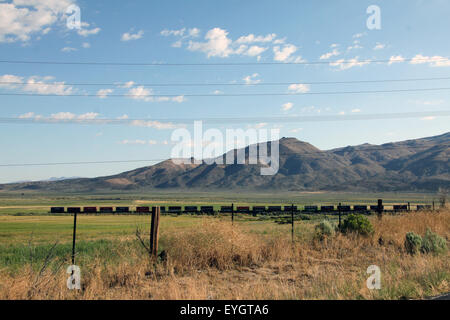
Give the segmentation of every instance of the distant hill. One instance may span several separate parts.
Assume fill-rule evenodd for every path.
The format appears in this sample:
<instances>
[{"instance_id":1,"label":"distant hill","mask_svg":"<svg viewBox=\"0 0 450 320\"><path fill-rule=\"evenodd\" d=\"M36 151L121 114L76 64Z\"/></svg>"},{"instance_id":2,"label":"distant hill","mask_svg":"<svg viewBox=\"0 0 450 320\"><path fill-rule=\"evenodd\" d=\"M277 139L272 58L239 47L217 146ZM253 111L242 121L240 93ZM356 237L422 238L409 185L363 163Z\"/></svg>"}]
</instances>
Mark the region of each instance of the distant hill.
<instances>
[{"instance_id":1,"label":"distant hill","mask_svg":"<svg viewBox=\"0 0 450 320\"><path fill-rule=\"evenodd\" d=\"M280 163L278 174L271 176L260 176L261 164L233 164L227 165L209 164L175 164L170 159L151 166L144 167L110 176L93 178L78 178L67 180L17 183L0 185L0 190L9 191L32 190L64 192L93 192L118 190L185 189L208 190L263 190L320 191L353 191L357 192L376 191L436 191L439 187L450 188L450 132L439 136L375 145L365 144L322 151L308 143L292 138L279 139ZM236 149L231 151L236 157ZM246 147L246 156L250 147Z\"/></svg>"}]
</instances>

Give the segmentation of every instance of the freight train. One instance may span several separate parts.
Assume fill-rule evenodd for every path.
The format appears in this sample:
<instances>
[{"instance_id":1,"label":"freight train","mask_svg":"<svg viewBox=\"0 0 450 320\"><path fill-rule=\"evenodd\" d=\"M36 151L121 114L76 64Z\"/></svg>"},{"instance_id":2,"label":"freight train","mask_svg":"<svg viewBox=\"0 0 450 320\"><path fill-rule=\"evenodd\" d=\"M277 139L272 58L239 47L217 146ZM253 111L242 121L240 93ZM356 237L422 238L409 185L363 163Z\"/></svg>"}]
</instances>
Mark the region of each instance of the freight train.
<instances>
[{"instance_id":1,"label":"freight train","mask_svg":"<svg viewBox=\"0 0 450 320\"><path fill-rule=\"evenodd\" d=\"M176 214L202 214L231 213L254 214L278 214L295 212L310 213L368 213L378 211L378 205L372 205L343 205L336 206L328 205L321 206L309 205L305 205L302 211L296 206L264 206L222 206L217 210L212 206L160 206L161 213ZM148 206L137 206L133 211L131 207L119 206L121 207L101 207L87 206L85 207L50 207L50 213L62 213L107 214L129 214L133 213L140 214L149 214L152 208ZM409 211L410 207L407 205L393 205L391 210L384 211L392 211L396 212ZM431 205L417 205L415 210L432 210ZM384 210L383 206L380 209Z\"/></svg>"}]
</instances>

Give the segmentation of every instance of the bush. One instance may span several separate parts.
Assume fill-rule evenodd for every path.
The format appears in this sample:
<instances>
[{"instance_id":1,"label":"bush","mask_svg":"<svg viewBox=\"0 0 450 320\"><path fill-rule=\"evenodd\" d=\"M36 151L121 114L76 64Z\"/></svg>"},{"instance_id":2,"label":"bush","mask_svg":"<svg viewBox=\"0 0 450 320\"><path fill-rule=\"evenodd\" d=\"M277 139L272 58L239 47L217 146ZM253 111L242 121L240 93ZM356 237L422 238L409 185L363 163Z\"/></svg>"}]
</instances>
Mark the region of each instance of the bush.
<instances>
[{"instance_id":1,"label":"bush","mask_svg":"<svg viewBox=\"0 0 450 320\"><path fill-rule=\"evenodd\" d=\"M362 215L360 215L350 214L344 221L342 228L342 232L346 233L350 232L354 232L363 235L368 235L373 233L374 231L373 227L368 218Z\"/></svg>"},{"instance_id":2,"label":"bush","mask_svg":"<svg viewBox=\"0 0 450 320\"><path fill-rule=\"evenodd\" d=\"M404 246L406 250L409 254L413 255L417 253L421 250L422 245L422 241L423 241L421 236L413 232L409 232L406 234Z\"/></svg>"},{"instance_id":3,"label":"bush","mask_svg":"<svg viewBox=\"0 0 450 320\"><path fill-rule=\"evenodd\" d=\"M330 222L326 220L322 220L319 224L317 224L315 228L316 232L316 237L321 240L325 239L326 237L330 237L334 235L334 228Z\"/></svg>"},{"instance_id":4,"label":"bush","mask_svg":"<svg viewBox=\"0 0 450 320\"><path fill-rule=\"evenodd\" d=\"M447 247L446 240L442 237L435 233L434 233L429 229L428 228L423 239L421 249L423 253L433 253L437 254L446 252L447 251Z\"/></svg>"}]
</instances>

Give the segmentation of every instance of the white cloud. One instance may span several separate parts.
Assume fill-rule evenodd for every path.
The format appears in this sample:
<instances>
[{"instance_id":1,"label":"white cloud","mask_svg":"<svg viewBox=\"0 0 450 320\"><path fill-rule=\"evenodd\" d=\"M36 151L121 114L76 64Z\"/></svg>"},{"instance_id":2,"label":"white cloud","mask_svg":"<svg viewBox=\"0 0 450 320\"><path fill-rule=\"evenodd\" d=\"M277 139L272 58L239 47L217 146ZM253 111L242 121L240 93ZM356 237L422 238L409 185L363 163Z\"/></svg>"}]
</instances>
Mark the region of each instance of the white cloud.
<instances>
[{"instance_id":1,"label":"white cloud","mask_svg":"<svg viewBox=\"0 0 450 320\"><path fill-rule=\"evenodd\" d=\"M90 43L86 42L84 42L83 44L82 42L82 47L85 48L86 48L86 49L91 47Z\"/></svg>"},{"instance_id":2,"label":"white cloud","mask_svg":"<svg viewBox=\"0 0 450 320\"><path fill-rule=\"evenodd\" d=\"M428 56L424 56L420 54L417 54L410 62L410 64L422 64L427 63L432 67L446 67L450 66L450 60L447 58L440 56L436 56L430 57Z\"/></svg>"},{"instance_id":3,"label":"white cloud","mask_svg":"<svg viewBox=\"0 0 450 320\"><path fill-rule=\"evenodd\" d=\"M169 122L161 122L154 120L133 120L131 123L132 126L145 127L149 127L154 128L159 130L168 129L172 129L180 127L182 127L181 125L177 125L173 123Z\"/></svg>"},{"instance_id":4,"label":"white cloud","mask_svg":"<svg viewBox=\"0 0 450 320\"><path fill-rule=\"evenodd\" d=\"M142 38L144 32L145 31L141 30L136 33L133 34L128 32L123 34L121 38L121 41L125 41L136 40Z\"/></svg>"},{"instance_id":5,"label":"white cloud","mask_svg":"<svg viewBox=\"0 0 450 320\"><path fill-rule=\"evenodd\" d=\"M190 37L198 37L200 33L200 29L196 28L190 28L188 32Z\"/></svg>"},{"instance_id":6,"label":"white cloud","mask_svg":"<svg viewBox=\"0 0 450 320\"><path fill-rule=\"evenodd\" d=\"M125 88L130 88L136 83L133 81L128 81L128 82L120 84L117 84L118 87Z\"/></svg>"},{"instance_id":7,"label":"white cloud","mask_svg":"<svg viewBox=\"0 0 450 320\"><path fill-rule=\"evenodd\" d=\"M356 108L357 109L352 109L351 112L354 113L358 113L362 111L360 109Z\"/></svg>"},{"instance_id":8,"label":"white cloud","mask_svg":"<svg viewBox=\"0 0 450 320\"><path fill-rule=\"evenodd\" d=\"M120 120L125 120L129 118L130 117L126 114L123 114L123 115L116 118Z\"/></svg>"},{"instance_id":9,"label":"white cloud","mask_svg":"<svg viewBox=\"0 0 450 320\"><path fill-rule=\"evenodd\" d=\"M75 2L71 0L49 0L45 1L29 0L15 0L10 3L0 3L0 42L13 42L20 41L25 42L30 40L33 34L46 34L50 31L52 26L59 22L62 22L65 16L65 9Z\"/></svg>"},{"instance_id":10,"label":"white cloud","mask_svg":"<svg viewBox=\"0 0 450 320\"><path fill-rule=\"evenodd\" d=\"M250 47L245 54L249 56L257 56L259 55L263 52L267 50L267 48L261 47L255 45Z\"/></svg>"},{"instance_id":11,"label":"white cloud","mask_svg":"<svg viewBox=\"0 0 450 320\"><path fill-rule=\"evenodd\" d=\"M97 96L100 98L105 98L114 91L112 90L114 89L101 89L97 91Z\"/></svg>"},{"instance_id":12,"label":"white cloud","mask_svg":"<svg viewBox=\"0 0 450 320\"><path fill-rule=\"evenodd\" d=\"M94 112L87 112L89 113L82 114L77 117L77 119L82 120L91 120L96 118L99 114Z\"/></svg>"},{"instance_id":13,"label":"white cloud","mask_svg":"<svg viewBox=\"0 0 450 320\"><path fill-rule=\"evenodd\" d=\"M289 131L289 132L293 133L297 133L303 130L303 128L296 128Z\"/></svg>"},{"instance_id":14,"label":"white cloud","mask_svg":"<svg viewBox=\"0 0 450 320\"><path fill-rule=\"evenodd\" d=\"M290 56L297 51L297 47L296 46L291 44L288 44L284 46L283 49L280 49L280 46L276 46L273 48L274 56L274 60L283 62L287 61Z\"/></svg>"},{"instance_id":15,"label":"white cloud","mask_svg":"<svg viewBox=\"0 0 450 320\"><path fill-rule=\"evenodd\" d=\"M183 29L175 30L171 30L165 29L160 32L161 35L166 36L183 36L186 30L186 28L181 28ZM195 27L194 29L196 29Z\"/></svg>"},{"instance_id":16,"label":"white cloud","mask_svg":"<svg viewBox=\"0 0 450 320\"><path fill-rule=\"evenodd\" d=\"M141 140L138 139L134 140L123 140L118 143L122 144L126 144L125 145L129 144L134 145L145 145L147 142L145 140Z\"/></svg>"},{"instance_id":17,"label":"white cloud","mask_svg":"<svg viewBox=\"0 0 450 320\"><path fill-rule=\"evenodd\" d=\"M90 24L86 22L82 22L81 25L81 30L80 28L77 32L80 36L87 37L91 35L99 34L98 33L102 30L98 27L90 29L86 29L90 26Z\"/></svg>"},{"instance_id":18,"label":"white cloud","mask_svg":"<svg viewBox=\"0 0 450 320\"><path fill-rule=\"evenodd\" d=\"M292 84L288 86L288 90L295 93L306 93L310 91L310 86L306 84Z\"/></svg>"},{"instance_id":19,"label":"white cloud","mask_svg":"<svg viewBox=\"0 0 450 320\"><path fill-rule=\"evenodd\" d=\"M330 45L330 48L335 48L339 46L339 44L335 43L334 43Z\"/></svg>"},{"instance_id":20,"label":"white cloud","mask_svg":"<svg viewBox=\"0 0 450 320\"><path fill-rule=\"evenodd\" d=\"M263 36L255 36L254 34L250 34L246 36L242 36L236 40L236 43L240 44L241 43L251 43L260 42L262 43L271 42L275 39L277 35L274 33Z\"/></svg>"},{"instance_id":21,"label":"white cloud","mask_svg":"<svg viewBox=\"0 0 450 320\"><path fill-rule=\"evenodd\" d=\"M369 63L369 61L359 61L357 56L356 58L345 60L346 59L341 59L334 62L330 62L330 65L335 67L339 67L341 69L339 70L344 70L349 69L353 67L358 66L360 67Z\"/></svg>"},{"instance_id":22,"label":"white cloud","mask_svg":"<svg viewBox=\"0 0 450 320\"><path fill-rule=\"evenodd\" d=\"M21 115L20 114L18 118L23 119L30 119L35 117L35 116L34 112L30 112L26 113Z\"/></svg>"},{"instance_id":23,"label":"white cloud","mask_svg":"<svg viewBox=\"0 0 450 320\"><path fill-rule=\"evenodd\" d=\"M394 63L398 63L406 61L405 60L405 58L404 58L400 55L396 56L392 56L390 57L388 65L390 65Z\"/></svg>"},{"instance_id":24,"label":"white cloud","mask_svg":"<svg viewBox=\"0 0 450 320\"><path fill-rule=\"evenodd\" d=\"M63 52L68 52L77 51L77 49L72 47L64 47L60 50Z\"/></svg>"},{"instance_id":25,"label":"white cloud","mask_svg":"<svg viewBox=\"0 0 450 320\"><path fill-rule=\"evenodd\" d=\"M380 50L385 48L386 46L385 44L379 43L377 41L377 43L374 48L374 50Z\"/></svg>"},{"instance_id":26,"label":"white cloud","mask_svg":"<svg viewBox=\"0 0 450 320\"><path fill-rule=\"evenodd\" d=\"M353 35L353 38L357 38L355 39L360 38L361 38L367 34L368 33L364 32L362 33L358 33Z\"/></svg>"},{"instance_id":27,"label":"white cloud","mask_svg":"<svg viewBox=\"0 0 450 320\"><path fill-rule=\"evenodd\" d=\"M226 30L219 28L213 28L206 33L205 38L206 42L198 42L190 41L188 46L188 50L195 51L200 51L206 53L207 57L227 57L233 53L233 49L231 48L232 40L227 37L228 33Z\"/></svg>"},{"instance_id":28,"label":"white cloud","mask_svg":"<svg viewBox=\"0 0 450 320\"><path fill-rule=\"evenodd\" d=\"M421 120L426 121L430 121L435 119L435 117L433 116L428 116L421 118Z\"/></svg>"},{"instance_id":29,"label":"white cloud","mask_svg":"<svg viewBox=\"0 0 450 320\"><path fill-rule=\"evenodd\" d=\"M291 109L292 109L293 105L293 103L292 102L288 102L282 105L282 109L283 111L287 111Z\"/></svg>"},{"instance_id":30,"label":"white cloud","mask_svg":"<svg viewBox=\"0 0 450 320\"><path fill-rule=\"evenodd\" d=\"M331 58L332 56L336 56L340 54L340 52L336 49L335 49L330 52L326 53L322 55L321 55L319 59L322 60Z\"/></svg>"},{"instance_id":31,"label":"white cloud","mask_svg":"<svg viewBox=\"0 0 450 320\"><path fill-rule=\"evenodd\" d=\"M261 80L259 79L255 79L260 76L259 75L258 73L253 73L255 74L249 75L247 76L243 78L243 79L247 85L256 84L261 82Z\"/></svg>"}]
</instances>

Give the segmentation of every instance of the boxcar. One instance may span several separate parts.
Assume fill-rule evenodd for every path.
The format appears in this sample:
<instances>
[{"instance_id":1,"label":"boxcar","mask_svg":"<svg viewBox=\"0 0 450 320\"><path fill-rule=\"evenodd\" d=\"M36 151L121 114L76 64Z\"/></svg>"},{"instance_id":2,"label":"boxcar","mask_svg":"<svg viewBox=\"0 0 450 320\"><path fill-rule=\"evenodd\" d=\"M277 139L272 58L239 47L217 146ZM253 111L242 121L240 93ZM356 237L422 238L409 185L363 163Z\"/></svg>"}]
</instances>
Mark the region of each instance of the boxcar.
<instances>
[{"instance_id":1,"label":"boxcar","mask_svg":"<svg viewBox=\"0 0 450 320\"><path fill-rule=\"evenodd\" d=\"M128 213L129 211L129 207L116 207L116 212L119 213Z\"/></svg>"},{"instance_id":2,"label":"boxcar","mask_svg":"<svg viewBox=\"0 0 450 320\"><path fill-rule=\"evenodd\" d=\"M214 209L213 206L202 206L201 205L200 210L203 213L212 214L214 213Z\"/></svg>"},{"instance_id":3,"label":"boxcar","mask_svg":"<svg viewBox=\"0 0 450 320\"><path fill-rule=\"evenodd\" d=\"M67 213L79 213L81 212L81 208L79 207L68 207L67 209Z\"/></svg>"},{"instance_id":4,"label":"boxcar","mask_svg":"<svg viewBox=\"0 0 450 320\"><path fill-rule=\"evenodd\" d=\"M417 209L418 211L423 210L431 210L432 208L432 206L430 205L417 205Z\"/></svg>"},{"instance_id":5,"label":"boxcar","mask_svg":"<svg viewBox=\"0 0 450 320\"><path fill-rule=\"evenodd\" d=\"M171 213L175 213L180 214L182 211L182 207L180 206L169 206L168 208L168 212Z\"/></svg>"},{"instance_id":6,"label":"boxcar","mask_svg":"<svg viewBox=\"0 0 450 320\"><path fill-rule=\"evenodd\" d=\"M304 209L305 212L316 212L318 211L318 207L316 206L305 206Z\"/></svg>"},{"instance_id":7,"label":"boxcar","mask_svg":"<svg viewBox=\"0 0 450 320\"><path fill-rule=\"evenodd\" d=\"M268 212L280 212L282 211L281 206L269 206L268 208Z\"/></svg>"},{"instance_id":8,"label":"boxcar","mask_svg":"<svg viewBox=\"0 0 450 320\"><path fill-rule=\"evenodd\" d=\"M362 212L367 211L367 205L354 205L353 210L358 212Z\"/></svg>"},{"instance_id":9,"label":"boxcar","mask_svg":"<svg viewBox=\"0 0 450 320\"><path fill-rule=\"evenodd\" d=\"M298 209L297 206L284 206L284 211L287 212L291 212L293 208L294 213L295 212L299 210Z\"/></svg>"},{"instance_id":10,"label":"boxcar","mask_svg":"<svg viewBox=\"0 0 450 320\"><path fill-rule=\"evenodd\" d=\"M113 207L100 207L100 213L113 213Z\"/></svg>"},{"instance_id":11,"label":"boxcar","mask_svg":"<svg viewBox=\"0 0 450 320\"><path fill-rule=\"evenodd\" d=\"M184 208L184 212L189 213L194 213L198 212L198 210L197 206L185 206Z\"/></svg>"},{"instance_id":12,"label":"boxcar","mask_svg":"<svg viewBox=\"0 0 450 320\"><path fill-rule=\"evenodd\" d=\"M250 212L250 208L247 206L238 206L236 210L236 212L243 213L248 213Z\"/></svg>"},{"instance_id":13,"label":"boxcar","mask_svg":"<svg viewBox=\"0 0 450 320\"><path fill-rule=\"evenodd\" d=\"M141 207L136 207L136 212L139 213L148 213L150 212L150 208L147 206L139 206Z\"/></svg>"},{"instance_id":14,"label":"boxcar","mask_svg":"<svg viewBox=\"0 0 450 320\"><path fill-rule=\"evenodd\" d=\"M342 206L338 206L338 210L340 210L342 212L347 212L351 211L351 206L345 205L340 205Z\"/></svg>"},{"instance_id":15,"label":"boxcar","mask_svg":"<svg viewBox=\"0 0 450 320\"><path fill-rule=\"evenodd\" d=\"M160 212L166 212L166 207L164 206L160 206Z\"/></svg>"},{"instance_id":16,"label":"boxcar","mask_svg":"<svg viewBox=\"0 0 450 320\"><path fill-rule=\"evenodd\" d=\"M378 209L378 205L371 205L370 208L371 211L377 211ZM384 206L381 206L381 210L384 210Z\"/></svg>"},{"instance_id":17,"label":"boxcar","mask_svg":"<svg viewBox=\"0 0 450 320\"><path fill-rule=\"evenodd\" d=\"M321 211L324 212L333 212L334 210L334 206L321 206Z\"/></svg>"},{"instance_id":18,"label":"boxcar","mask_svg":"<svg viewBox=\"0 0 450 320\"><path fill-rule=\"evenodd\" d=\"M50 212L53 213L63 213L65 212L64 207L51 207Z\"/></svg>"},{"instance_id":19,"label":"boxcar","mask_svg":"<svg viewBox=\"0 0 450 320\"><path fill-rule=\"evenodd\" d=\"M266 210L265 206L253 206L253 213L262 213L266 212Z\"/></svg>"},{"instance_id":20,"label":"boxcar","mask_svg":"<svg viewBox=\"0 0 450 320\"><path fill-rule=\"evenodd\" d=\"M407 205L394 205L393 208L394 211L407 211Z\"/></svg>"},{"instance_id":21,"label":"boxcar","mask_svg":"<svg viewBox=\"0 0 450 320\"><path fill-rule=\"evenodd\" d=\"M97 213L97 207L83 207L83 212L86 213Z\"/></svg>"},{"instance_id":22,"label":"boxcar","mask_svg":"<svg viewBox=\"0 0 450 320\"><path fill-rule=\"evenodd\" d=\"M231 213L232 211L232 206L221 206L220 212L225 213Z\"/></svg>"}]
</instances>

